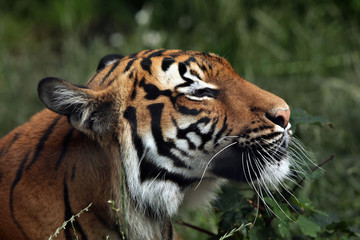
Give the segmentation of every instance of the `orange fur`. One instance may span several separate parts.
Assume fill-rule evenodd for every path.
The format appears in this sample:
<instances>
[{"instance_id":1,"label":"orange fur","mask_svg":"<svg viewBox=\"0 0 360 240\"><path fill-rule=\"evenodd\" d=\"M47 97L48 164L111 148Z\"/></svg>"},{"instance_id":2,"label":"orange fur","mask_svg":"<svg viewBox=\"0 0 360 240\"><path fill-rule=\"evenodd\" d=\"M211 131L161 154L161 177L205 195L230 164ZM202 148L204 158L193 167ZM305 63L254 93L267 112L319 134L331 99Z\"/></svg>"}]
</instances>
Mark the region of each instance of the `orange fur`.
<instances>
[{"instance_id":1,"label":"orange fur","mask_svg":"<svg viewBox=\"0 0 360 240\"><path fill-rule=\"evenodd\" d=\"M265 113L275 116L276 109L289 109L284 101L246 81L237 74L226 60L213 54L205 54L198 52L186 52L178 50L155 50L141 52L134 56L127 56L101 69L89 81L87 88L79 88L68 83L55 80L44 81L39 87L39 93L46 106L57 113L46 109L35 115L27 122L0 139L0 239L47 239L67 219L92 203L90 209L77 218L74 226L78 239L105 239L107 235L112 239L120 239L119 227L123 232L128 227L131 235L127 239L136 239L139 234L131 223L138 219L127 221L126 216L131 213L149 226L153 226L153 230L144 230L152 234L153 239L167 238L180 239L171 229L170 215L159 220L135 211L137 207L132 206L131 187L133 183L123 179L131 173L123 163L125 157L132 154L132 128L135 124L123 116L131 111L130 105L136 109L137 130L138 136L142 139L155 134L152 122L155 116L151 115L149 105L161 107L164 103L160 126L165 141L177 138L174 118L178 125L185 125L203 118L209 118L216 132L220 132L226 121L227 131L236 136L264 125L273 129L276 125L266 117ZM180 62L184 62L192 57L186 67L191 69L192 78L201 77L202 81L219 90L218 98L205 97L200 100L189 99L190 92L180 95L175 100L166 95L174 96L182 87L175 89L184 79L171 77L181 68L175 68L166 74L162 67L164 58L174 59L169 62L171 68ZM75 237L72 228L68 225L66 230L62 230L56 239L69 239ZM120 211L120 227L117 217L107 200L114 200ZM187 115L182 112L182 106L200 113ZM159 89L146 90L145 84L151 84ZM68 106L61 106L62 101L69 96ZM192 158L191 163L196 166L198 159ZM197 173L200 180L203 167ZM63 92L54 93L60 86ZM69 106L77 101L79 105ZM165 168L170 172L168 162ZM150 58L151 63L143 61ZM88 104L80 105L85 100ZM199 166L205 167L206 162ZM270 130L264 130L267 135ZM57 94L57 98L50 98Z\"/></svg>"}]
</instances>

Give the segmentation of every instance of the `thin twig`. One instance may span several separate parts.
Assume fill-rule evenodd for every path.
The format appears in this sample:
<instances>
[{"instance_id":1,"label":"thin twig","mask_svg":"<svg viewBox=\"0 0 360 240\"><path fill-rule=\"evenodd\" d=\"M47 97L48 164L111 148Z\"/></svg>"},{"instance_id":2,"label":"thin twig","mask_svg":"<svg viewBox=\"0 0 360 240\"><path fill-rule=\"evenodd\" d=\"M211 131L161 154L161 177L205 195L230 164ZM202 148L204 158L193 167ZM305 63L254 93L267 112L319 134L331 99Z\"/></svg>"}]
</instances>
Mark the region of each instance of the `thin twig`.
<instances>
[{"instance_id":1,"label":"thin twig","mask_svg":"<svg viewBox=\"0 0 360 240\"><path fill-rule=\"evenodd\" d=\"M210 236L217 236L217 235L205 229L198 227L180 220L179 220L177 221L176 222L176 223L190 228L194 229L198 231L206 234Z\"/></svg>"}]
</instances>

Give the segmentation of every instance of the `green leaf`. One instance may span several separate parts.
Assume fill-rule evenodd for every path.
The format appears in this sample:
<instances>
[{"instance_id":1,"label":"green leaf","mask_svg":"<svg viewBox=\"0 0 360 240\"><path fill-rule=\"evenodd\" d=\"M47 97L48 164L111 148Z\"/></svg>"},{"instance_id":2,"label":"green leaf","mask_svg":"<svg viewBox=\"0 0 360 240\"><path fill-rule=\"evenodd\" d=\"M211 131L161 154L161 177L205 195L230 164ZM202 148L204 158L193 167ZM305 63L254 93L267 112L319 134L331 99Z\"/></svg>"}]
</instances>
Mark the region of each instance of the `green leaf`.
<instances>
[{"instance_id":1,"label":"green leaf","mask_svg":"<svg viewBox=\"0 0 360 240\"><path fill-rule=\"evenodd\" d=\"M273 211L273 212L276 216L278 218L282 221L288 223L292 218L291 212L290 212L288 204L277 202L271 198L267 197L264 198L265 201L270 207Z\"/></svg>"},{"instance_id":2,"label":"green leaf","mask_svg":"<svg viewBox=\"0 0 360 240\"><path fill-rule=\"evenodd\" d=\"M313 237L316 237L317 235L321 230L320 226L316 223L310 220L304 216L302 215L300 215L297 220L296 222L299 228L303 234Z\"/></svg>"},{"instance_id":3,"label":"green leaf","mask_svg":"<svg viewBox=\"0 0 360 240\"><path fill-rule=\"evenodd\" d=\"M325 216L328 216L328 214L324 212L314 208L311 201L310 200L306 198L300 197L296 199L293 196L292 199L291 199L294 204L296 204L302 208L305 209L309 210L313 212L321 214Z\"/></svg>"},{"instance_id":4,"label":"green leaf","mask_svg":"<svg viewBox=\"0 0 360 240\"><path fill-rule=\"evenodd\" d=\"M331 127L333 127L330 121L322 117L318 116L314 116L309 114L305 111L301 109L297 108L291 108L291 115L290 122L292 126L292 129L295 133L297 125L300 124L314 125L321 126L328 125Z\"/></svg>"},{"instance_id":5,"label":"green leaf","mask_svg":"<svg viewBox=\"0 0 360 240\"><path fill-rule=\"evenodd\" d=\"M272 225L277 231L279 233L281 237L285 239L287 235L289 232L289 221L287 221L287 222L276 219L273 223Z\"/></svg>"},{"instance_id":6,"label":"green leaf","mask_svg":"<svg viewBox=\"0 0 360 240\"><path fill-rule=\"evenodd\" d=\"M254 213L254 209L249 203L242 195L240 191L235 191L236 188L232 187L232 185L229 185L222 188L222 193L220 194L218 199L214 202L214 206L220 215L220 219L219 226L222 231L228 232L244 223L248 223L250 221L254 218L253 213Z\"/></svg>"},{"instance_id":7,"label":"green leaf","mask_svg":"<svg viewBox=\"0 0 360 240\"><path fill-rule=\"evenodd\" d=\"M326 228L326 230L334 232L343 233L348 235L349 236L358 236L360 235L356 232L356 228L351 228L348 223L347 221L343 220L342 221L335 223L329 224Z\"/></svg>"},{"instance_id":8,"label":"green leaf","mask_svg":"<svg viewBox=\"0 0 360 240\"><path fill-rule=\"evenodd\" d=\"M263 219L258 219L258 220L251 230L248 236L247 236L249 240L253 240L270 239L277 239L281 238L279 236L273 228L269 226L266 226L265 221L264 223Z\"/></svg>"},{"instance_id":9,"label":"green leaf","mask_svg":"<svg viewBox=\"0 0 360 240\"><path fill-rule=\"evenodd\" d=\"M312 216L311 220L315 221L321 228L325 228L329 225L333 223L339 222L340 220L339 215L338 217L337 213L331 212L325 212L326 215L322 214L316 214L313 216Z\"/></svg>"}]
</instances>

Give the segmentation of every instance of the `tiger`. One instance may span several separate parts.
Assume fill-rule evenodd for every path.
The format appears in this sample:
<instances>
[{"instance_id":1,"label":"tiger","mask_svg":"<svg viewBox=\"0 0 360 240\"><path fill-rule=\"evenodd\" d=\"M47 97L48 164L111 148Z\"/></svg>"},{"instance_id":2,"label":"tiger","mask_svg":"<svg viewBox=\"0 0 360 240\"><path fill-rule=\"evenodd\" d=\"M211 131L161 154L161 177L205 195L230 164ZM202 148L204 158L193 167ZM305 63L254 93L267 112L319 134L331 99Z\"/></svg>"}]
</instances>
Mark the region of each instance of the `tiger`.
<instances>
[{"instance_id":1,"label":"tiger","mask_svg":"<svg viewBox=\"0 0 360 240\"><path fill-rule=\"evenodd\" d=\"M55 239L182 239L173 228L172 218L186 207L199 207L208 204L216 198L217 189L228 181L273 185L279 183L288 177L291 171L291 163L288 150L291 139L290 108L283 99L258 87L239 76L226 59L215 54L196 51L159 49L142 51L126 56L115 54L107 55L100 60L97 70L85 85L77 85L56 77L46 77L38 83L38 95L46 108L33 116L29 121L11 131L0 140L0 239L47 239L64 223L91 203L92 205L69 225L59 232Z\"/></svg>"}]
</instances>

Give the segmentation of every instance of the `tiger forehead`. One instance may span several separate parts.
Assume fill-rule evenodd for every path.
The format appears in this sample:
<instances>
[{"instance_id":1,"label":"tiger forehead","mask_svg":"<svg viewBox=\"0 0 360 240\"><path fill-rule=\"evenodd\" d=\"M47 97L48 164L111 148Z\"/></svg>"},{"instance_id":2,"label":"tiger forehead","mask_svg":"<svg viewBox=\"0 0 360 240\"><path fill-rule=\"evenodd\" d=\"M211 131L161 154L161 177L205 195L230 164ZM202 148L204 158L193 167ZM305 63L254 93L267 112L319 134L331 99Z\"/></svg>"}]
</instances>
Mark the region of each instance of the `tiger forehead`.
<instances>
[{"instance_id":1,"label":"tiger forehead","mask_svg":"<svg viewBox=\"0 0 360 240\"><path fill-rule=\"evenodd\" d=\"M224 68L231 68L230 64L223 58L215 54L195 51L169 50L162 50L144 51L127 56L123 59L121 61L124 66L124 71L127 72L135 68L137 73L141 72L152 75L158 79L161 83L165 83L167 78L167 83L176 83L176 75L180 74L183 79L185 79L184 74L191 75L196 78L194 79L205 81L209 79L213 76L218 76Z\"/></svg>"},{"instance_id":2,"label":"tiger forehead","mask_svg":"<svg viewBox=\"0 0 360 240\"><path fill-rule=\"evenodd\" d=\"M199 57L211 59L221 62L225 62L224 58L221 57L213 53L208 53L197 51L171 50L160 49L156 50L146 50L135 53L124 57L124 59L135 58L144 58L163 57L180 58L184 58L192 56L195 57Z\"/></svg>"},{"instance_id":3,"label":"tiger forehead","mask_svg":"<svg viewBox=\"0 0 360 240\"><path fill-rule=\"evenodd\" d=\"M222 74L227 70L232 69L231 65L223 58L215 54L196 51L170 50L159 49L161 50L147 50L132 54L113 61L100 71L95 74L88 82L88 86L100 90L107 87L121 79L125 79L134 80L143 78L156 84L158 83L163 87L167 87L171 88L176 86L189 77L196 82L208 82Z\"/></svg>"},{"instance_id":4,"label":"tiger forehead","mask_svg":"<svg viewBox=\"0 0 360 240\"><path fill-rule=\"evenodd\" d=\"M150 74L153 69L154 71L161 70L166 71L174 63L180 63L186 66L191 68L190 70L193 75L199 75L198 72L202 71L207 72L212 70L215 65L220 65L225 64L228 62L216 54L193 51L171 50L154 50L150 51L148 50L126 56L122 61L127 63L125 70L129 70L131 66L135 61L139 62L143 70L148 71Z\"/></svg>"}]
</instances>

